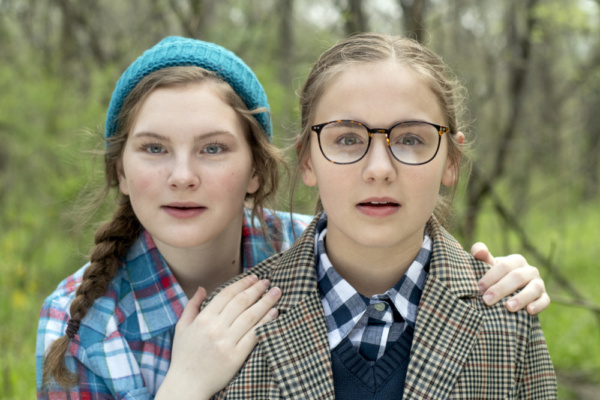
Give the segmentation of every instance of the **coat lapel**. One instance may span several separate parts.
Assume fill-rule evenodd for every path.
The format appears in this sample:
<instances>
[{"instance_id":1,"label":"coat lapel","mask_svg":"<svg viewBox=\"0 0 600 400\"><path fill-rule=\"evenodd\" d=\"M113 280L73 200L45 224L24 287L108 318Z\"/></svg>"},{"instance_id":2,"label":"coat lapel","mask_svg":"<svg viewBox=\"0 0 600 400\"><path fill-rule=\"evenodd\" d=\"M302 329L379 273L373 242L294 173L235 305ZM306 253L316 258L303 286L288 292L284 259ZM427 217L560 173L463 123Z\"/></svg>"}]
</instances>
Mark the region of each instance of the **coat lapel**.
<instances>
[{"instance_id":1,"label":"coat lapel","mask_svg":"<svg viewBox=\"0 0 600 400\"><path fill-rule=\"evenodd\" d=\"M462 299L480 295L471 269L464 267L470 264L460 246L436 221L432 220L430 224L430 231L434 244L434 251L427 280L419 308L404 393L404 399L443 399L448 398L477 337L483 321L482 314L471 307Z\"/></svg>"},{"instance_id":2,"label":"coat lapel","mask_svg":"<svg viewBox=\"0 0 600 400\"><path fill-rule=\"evenodd\" d=\"M284 294L278 305L280 315L277 319L257 329L256 334L273 378L279 386L282 399L334 399L334 389L330 353L324 314L316 280L314 245L315 226L317 218L312 223L289 251L283 255L269 277L273 286L279 286Z\"/></svg>"},{"instance_id":3,"label":"coat lapel","mask_svg":"<svg viewBox=\"0 0 600 400\"><path fill-rule=\"evenodd\" d=\"M334 389L329 346L321 302L317 291L315 291L290 310L270 324L257 330L260 345L263 350L273 378L279 386L282 399L334 399Z\"/></svg>"}]
</instances>

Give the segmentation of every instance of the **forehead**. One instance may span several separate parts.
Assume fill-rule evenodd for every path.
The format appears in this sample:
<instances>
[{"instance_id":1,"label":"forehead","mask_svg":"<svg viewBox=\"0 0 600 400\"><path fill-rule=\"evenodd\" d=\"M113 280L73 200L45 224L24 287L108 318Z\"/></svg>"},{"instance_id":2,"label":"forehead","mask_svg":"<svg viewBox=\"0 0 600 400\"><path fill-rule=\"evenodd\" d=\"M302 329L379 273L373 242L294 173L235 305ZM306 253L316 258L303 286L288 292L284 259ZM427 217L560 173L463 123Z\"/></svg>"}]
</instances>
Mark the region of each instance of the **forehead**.
<instances>
[{"instance_id":1,"label":"forehead","mask_svg":"<svg viewBox=\"0 0 600 400\"><path fill-rule=\"evenodd\" d=\"M222 90L214 82L194 82L164 86L160 86L152 90L145 98L140 108L145 108L159 106L166 106L170 107L176 104L178 109L182 107L185 109L191 107L196 107L195 104L206 106L217 107L225 106L231 108L225 102Z\"/></svg>"},{"instance_id":2,"label":"forehead","mask_svg":"<svg viewBox=\"0 0 600 400\"><path fill-rule=\"evenodd\" d=\"M133 123L132 132L145 131L171 135L192 134L196 135L211 131L228 131L237 135L244 135L245 129L240 116L224 99L222 89L210 82L195 83L157 88L149 94L140 107Z\"/></svg>"},{"instance_id":3,"label":"forehead","mask_svg":"<svg viewBox=\"0 0 600 400\"><path fill-rule=\"evenodd\" d=\"M139 107L138 116L154 117L158 120L164 117L164 113L200 116L208 118L215 114L227 114L233 117L236 113L234 109L225 101L222 89L213 83L209 82L203 82L201 83L190 83L159 87L149 93Z\"/></svg>"},{"instance_id":4,"label":"forehead","mask_svg":"<svg viewBox=\"0 0 600 400\"><path fill-rule=\"evenodd\" d=\"M338 74L329 82L317 104L314 123L318 123L334 119L357 119L371 126L385 126L392 123L409 120L422 120L441 124L445 122L438 100L427 80L420 73L398 61L389 60L375 62L350 65Z\"/></svg>"}]
</instances>

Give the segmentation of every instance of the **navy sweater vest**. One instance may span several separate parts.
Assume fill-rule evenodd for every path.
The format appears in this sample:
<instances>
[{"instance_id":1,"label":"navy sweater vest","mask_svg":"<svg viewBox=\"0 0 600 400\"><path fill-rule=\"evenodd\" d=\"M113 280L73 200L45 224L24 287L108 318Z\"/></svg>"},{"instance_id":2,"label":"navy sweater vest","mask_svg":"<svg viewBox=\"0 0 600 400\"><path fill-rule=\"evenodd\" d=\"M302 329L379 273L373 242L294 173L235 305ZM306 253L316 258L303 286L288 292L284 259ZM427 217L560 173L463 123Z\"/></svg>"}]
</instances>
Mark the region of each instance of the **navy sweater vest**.
<instances>
[{"instance_id":1,"label":"navy sweater vest","mask_svg":"<svg viewBox=\"0 0 600 400\"><path fill-rule=\"evenodd\" d=\"M332 366L336 399L347 400L355 399L359 400L378 399L402 399L405 380L410 357L410 351L413 335L413 329L409 326L397 341L376 362L368 361L362 357L347 337L332 351Z\"/></svg>"}]
</instances>

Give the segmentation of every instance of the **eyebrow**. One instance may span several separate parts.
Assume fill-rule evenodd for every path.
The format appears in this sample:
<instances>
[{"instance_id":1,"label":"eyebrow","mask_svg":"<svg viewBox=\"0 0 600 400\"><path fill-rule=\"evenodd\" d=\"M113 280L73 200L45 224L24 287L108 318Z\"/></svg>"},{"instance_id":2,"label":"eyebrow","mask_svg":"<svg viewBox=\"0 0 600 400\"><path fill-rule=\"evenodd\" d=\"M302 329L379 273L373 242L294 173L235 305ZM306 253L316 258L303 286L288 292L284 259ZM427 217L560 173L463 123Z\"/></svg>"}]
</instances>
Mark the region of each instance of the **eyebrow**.
<instances>
[{"instance_id":1,"label":"eyebrow","mask_svg":"<svg viewBox=\"0 0 600 400\"><path fill-rule=\"evenodd\" d=\"M170 138L166 136L154 132L148 131L140 131L142 132L137 132L133 134L133 138L141 138L146 137L164 141L170 141ZM194 136L194 142L197 142L208 139L215 136L224 135L231 135L230 131L220 130L216 130L218 131L213 131Z\"/></svg>"}]
</instances>

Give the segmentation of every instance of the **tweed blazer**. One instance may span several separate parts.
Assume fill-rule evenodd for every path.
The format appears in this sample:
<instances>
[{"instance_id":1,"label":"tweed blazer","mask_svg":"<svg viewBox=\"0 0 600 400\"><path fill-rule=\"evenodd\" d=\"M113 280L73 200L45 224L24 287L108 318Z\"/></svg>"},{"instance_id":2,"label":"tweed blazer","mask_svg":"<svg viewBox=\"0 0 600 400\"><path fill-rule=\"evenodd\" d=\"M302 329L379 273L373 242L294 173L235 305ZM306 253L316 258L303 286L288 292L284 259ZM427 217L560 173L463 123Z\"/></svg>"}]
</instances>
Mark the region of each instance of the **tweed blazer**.
<instances>
[{"instance_id":1,"label":"tweed blazer","mask_svg":"<svg viewBox=\"0 0 600 400\"><path fill-rule=\"evenodd\" d=\"M476 282L489 268L463 250L459 243L432 217L428 224L433 244L433 250L428 275L419 306L409 364L403 395L403 399L551 399L557 396L556 378L546 344L537 317L528 315L525 310L513 314L506 310L504 301L488 308L482 301ZM217 399L334 399L334 387L326 323L317 285L314 248L314 239L317 216L298 240L288 251L268 259L250 271L260 277L270 279L273 285L282 289L283 295L278 305L280 317L257 329L258 344L238 374L224 390L213 397Z\"/></svg>"}]
</instances>

